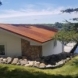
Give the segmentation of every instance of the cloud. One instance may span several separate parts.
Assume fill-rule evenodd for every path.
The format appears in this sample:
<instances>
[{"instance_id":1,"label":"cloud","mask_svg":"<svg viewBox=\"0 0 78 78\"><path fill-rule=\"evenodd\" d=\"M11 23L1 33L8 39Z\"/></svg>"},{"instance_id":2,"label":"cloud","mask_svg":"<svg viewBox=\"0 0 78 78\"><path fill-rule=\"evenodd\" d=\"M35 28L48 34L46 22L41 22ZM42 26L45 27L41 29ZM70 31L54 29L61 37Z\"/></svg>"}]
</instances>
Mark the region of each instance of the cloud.
<instances>
[{"instance_id":1,"label":"cloud","mask_svg":"<svg viewBox=\"0 0 78 78\"><path fill-rule=\"evenodd\" d=\"M78 18L78 12L74 12L71 14L72 18Z\"/></svg>"},{"instance_id":2,"label":"cloud","mask_svg":"<svg viewBox=\"0 0 78 78\"><path fill-rule=\"evenodd\" d=\"M58 8L50 7L50 6L46 8L43 8L39 9L35 8L34 9L35 5L29 5L29 6L22 8L21 8L18 10L12 9L4 10L0 10L0 22L3 23L53 23L58 21L59 22L63 22L65 19L68 20L73 17L75 17L76 12L75 14L70 13L72 14L64 13L64 14L60 12L61 10L67 8L65 7L56 7Z\"/></svg>"},{"instance_id":3,"label":"cloud","mask_svg":"<svg viewBox=\"0 0 78 78\"><path fill-rule=\"evenodd\" d=\"M11 18L22 17L35 16L42 16L53 15L57 15L61 13L60 10L63 8L58 7L60 8L54 9L49 9L51 8L47 9L49 8L40 10L32 9L21 9L17 11L18 10L3 10L1 14L0 13L0 18L4 18L2 19L7 18Z\"/></svg>"}]
</instances>

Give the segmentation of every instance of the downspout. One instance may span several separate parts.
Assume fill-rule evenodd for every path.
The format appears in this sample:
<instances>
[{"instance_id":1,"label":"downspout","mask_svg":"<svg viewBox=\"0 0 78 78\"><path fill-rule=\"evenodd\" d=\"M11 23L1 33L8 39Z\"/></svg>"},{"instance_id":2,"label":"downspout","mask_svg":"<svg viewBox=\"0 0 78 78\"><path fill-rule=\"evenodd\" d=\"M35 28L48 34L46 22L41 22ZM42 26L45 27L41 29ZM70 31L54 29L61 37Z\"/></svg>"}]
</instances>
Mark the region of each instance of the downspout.
<instances>
[{"instance_id":1,"label":"downspout","mask_svg":"<svg viewBox=\"0 0 78 78\"><path fill-rule=\"evenodd\" d=\"M64 41L62 39L62 52L64 52Z\"/></svg>"}]
</instances>

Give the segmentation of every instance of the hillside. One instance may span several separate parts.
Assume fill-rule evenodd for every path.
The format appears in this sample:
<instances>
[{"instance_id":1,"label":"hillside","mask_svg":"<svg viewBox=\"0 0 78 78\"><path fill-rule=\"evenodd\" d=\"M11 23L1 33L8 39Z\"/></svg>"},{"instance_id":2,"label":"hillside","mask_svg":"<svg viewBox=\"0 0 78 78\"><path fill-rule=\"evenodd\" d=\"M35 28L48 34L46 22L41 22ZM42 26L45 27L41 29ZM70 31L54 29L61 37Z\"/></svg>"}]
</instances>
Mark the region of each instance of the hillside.
<instances>
[{"instance_id":1,"label":"hillside","mask_svg":"<svg viewBox=\"0 0 78 78\"><path fill-rule=\"evenodd\" d=\"M31 67L26 67L18 66L10 65L0 64L0 78L78 78L78 56L77 56L73 58L62 67L54 69L39 69Z\"/></svg>"}]
</instances>

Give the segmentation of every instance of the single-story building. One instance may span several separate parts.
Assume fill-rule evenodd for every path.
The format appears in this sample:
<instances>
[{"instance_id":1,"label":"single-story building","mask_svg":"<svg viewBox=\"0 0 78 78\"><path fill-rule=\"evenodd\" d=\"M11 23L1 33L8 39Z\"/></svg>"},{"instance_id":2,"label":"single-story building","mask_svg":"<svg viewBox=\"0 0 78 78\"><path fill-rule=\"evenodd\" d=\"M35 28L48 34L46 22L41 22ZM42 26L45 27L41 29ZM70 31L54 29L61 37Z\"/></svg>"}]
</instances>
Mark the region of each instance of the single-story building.
<instances>
[{"instance_id":1,"label":"single-story building","mask_svg":"<svg viewBox=\"0 0 78 78\"><path fill-rule=\"evenodd\" d=\"M32 25L28 26L30 25L15 24L0 24L0 56L9 56L14 57L21 56L25 56L30 59L34 59L38 58L42 56L46 56L54 54L57 54L62 52L62 46L61 42L54 40L53 38L55 35L57 31L54 29L49 28L45 26L36 26Z\"/></svg>"}]
</instances>

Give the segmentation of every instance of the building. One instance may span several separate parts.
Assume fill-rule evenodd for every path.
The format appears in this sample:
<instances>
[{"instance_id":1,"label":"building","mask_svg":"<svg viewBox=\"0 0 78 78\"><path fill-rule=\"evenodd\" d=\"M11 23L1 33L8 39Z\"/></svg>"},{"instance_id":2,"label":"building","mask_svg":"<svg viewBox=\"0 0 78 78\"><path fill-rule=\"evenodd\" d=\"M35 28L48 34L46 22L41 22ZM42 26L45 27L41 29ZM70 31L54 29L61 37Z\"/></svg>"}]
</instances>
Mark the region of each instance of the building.
<instances>
[{"instance_id":1,"label":"building","mask_svg":"<svg viewBox=\"0 0 78 78\"><path fill-rule=\"evenodd\" d=\"M42 56L46 56L54 54L57 54L62 52L62 46L61 42L54 40L53 38L57 32L57 30L49 28L45 26L37 25L39 26L34 25L30 25L14 24L0 24L0 56L9 56L14 57L21 56L25 56L30 59L36 59Z\"/></svg>"}]
</instances>

